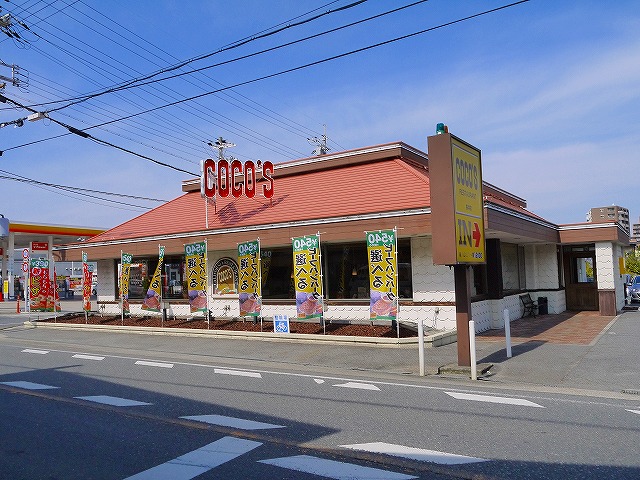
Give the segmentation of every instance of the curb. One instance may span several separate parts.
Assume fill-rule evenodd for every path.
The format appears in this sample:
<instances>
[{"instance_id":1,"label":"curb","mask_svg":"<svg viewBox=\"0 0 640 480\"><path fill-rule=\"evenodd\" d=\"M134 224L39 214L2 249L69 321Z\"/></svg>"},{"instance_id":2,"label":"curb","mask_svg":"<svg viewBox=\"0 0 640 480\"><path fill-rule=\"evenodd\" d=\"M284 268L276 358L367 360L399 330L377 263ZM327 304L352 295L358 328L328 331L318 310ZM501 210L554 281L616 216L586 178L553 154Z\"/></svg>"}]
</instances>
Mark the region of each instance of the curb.
<instances>
[{"instance_id":1,"label":"curb","mask_svg":"<svg viewBox=\"0 0 640 480\"><path fill-rule=\"evenodd\" d=\"M35 322L25 320L24 325L36 328L54 328L72 330L90 330L108 332L127 333L153 335L158 335L219 338L230 338L258 340L274 340L287 342L308 343L354 344L388 346L393 345L418 345L418 338L393 338L305 334L290 333L286 334L267 332L252 332L225 330L190 329L180 328L136 327L128 326L106 325L91 325L45 322L41 321ZM425 348L431 348L453 343L458 339L455 331L447 331L425 336Z\"/></svg>"}]
</instances>

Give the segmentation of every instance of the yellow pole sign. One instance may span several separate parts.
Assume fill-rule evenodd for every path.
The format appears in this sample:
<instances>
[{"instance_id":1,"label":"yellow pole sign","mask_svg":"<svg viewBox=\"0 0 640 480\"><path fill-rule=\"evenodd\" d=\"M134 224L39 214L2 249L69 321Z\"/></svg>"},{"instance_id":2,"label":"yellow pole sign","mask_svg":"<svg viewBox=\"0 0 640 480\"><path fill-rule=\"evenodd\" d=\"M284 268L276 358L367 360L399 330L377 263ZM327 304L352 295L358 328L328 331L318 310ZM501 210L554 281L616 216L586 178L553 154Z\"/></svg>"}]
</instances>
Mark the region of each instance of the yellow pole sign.
<instances>
[{"instance_id":1,"label":"yellow pole sign","mask_svg":"<svg viewBox=\"0 0 640 480\"><path fill-rule=\"evenodd\" d=\"M480 155L480 151L471 146L452 137L451 142L453 176L454 214L456 238L456 259L458 263L482 263L486 262L482 186L482 177Z\"/></svg>"}]
</instances>

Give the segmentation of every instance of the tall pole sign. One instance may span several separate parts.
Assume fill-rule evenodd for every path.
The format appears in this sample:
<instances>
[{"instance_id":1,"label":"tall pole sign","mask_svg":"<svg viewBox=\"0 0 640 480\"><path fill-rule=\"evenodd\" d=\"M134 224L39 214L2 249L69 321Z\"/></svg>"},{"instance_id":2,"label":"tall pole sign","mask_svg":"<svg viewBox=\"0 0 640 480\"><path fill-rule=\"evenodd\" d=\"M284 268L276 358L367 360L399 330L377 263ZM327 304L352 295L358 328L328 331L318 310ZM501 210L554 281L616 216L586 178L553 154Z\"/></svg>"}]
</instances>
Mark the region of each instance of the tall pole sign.
<instances>
[{"instance_id":1,"label":"tall pole sign","mask_svg":"<svg viewBox=\"0 0 640 480\"><path fill-rule=\"evenodd\" d=\"M454 270L456 313L456 322L458 341L458 366L471 366L469 324L471 317L471 266L486 263L481 155L480 150L449 133L443 125L439 126L437 135L428 137L428 151L431 203L433 264L453 266Z\"/></svg>"}]
</instances>

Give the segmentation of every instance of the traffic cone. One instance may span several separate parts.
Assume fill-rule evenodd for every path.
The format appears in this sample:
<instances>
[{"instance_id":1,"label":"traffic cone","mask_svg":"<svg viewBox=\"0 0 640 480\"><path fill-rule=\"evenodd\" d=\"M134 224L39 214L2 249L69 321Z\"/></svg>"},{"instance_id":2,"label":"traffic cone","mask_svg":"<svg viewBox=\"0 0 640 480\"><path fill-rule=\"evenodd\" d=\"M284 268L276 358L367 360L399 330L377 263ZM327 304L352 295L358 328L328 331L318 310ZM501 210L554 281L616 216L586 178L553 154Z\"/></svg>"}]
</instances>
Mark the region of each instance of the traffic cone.
<instances>
[{"instance_id":1,"label":"traffic cone","mask_svg":"<svg viewBox=\"0 0 640 480\"><path fill-rule=\"evenodd\" d=\"M20 298L18 295L17 300L16 309L16 313L20 314Z\"/></svg>"}]
</instances>

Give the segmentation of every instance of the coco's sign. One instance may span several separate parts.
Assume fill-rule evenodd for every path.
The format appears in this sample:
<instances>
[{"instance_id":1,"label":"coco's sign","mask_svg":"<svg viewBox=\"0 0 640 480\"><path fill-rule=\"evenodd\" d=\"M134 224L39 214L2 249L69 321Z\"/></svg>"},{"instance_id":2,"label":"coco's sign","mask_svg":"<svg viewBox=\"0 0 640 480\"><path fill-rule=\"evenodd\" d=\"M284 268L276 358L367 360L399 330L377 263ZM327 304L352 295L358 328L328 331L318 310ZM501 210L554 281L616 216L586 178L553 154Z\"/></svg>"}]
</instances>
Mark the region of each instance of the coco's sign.
<instances>
[{"instance_id":1,"label":"coco's sign","mask_svg":"<svg viewBox=\"0 0 640 480\"><path fill-rule=\"evenodd\" d=\"M227 197L231 195L236 198L243 195L249 198L253 198L257 194L269 199L273 197L274 189L273 173L274 169L272 162L268 161L263 162L259 160L255 162L251 161L242 162L236 159L231 160L221 159L216 162L212 159L205 159L201 164L201 194L204 198Z\"/></svg>"}]
</instances>

